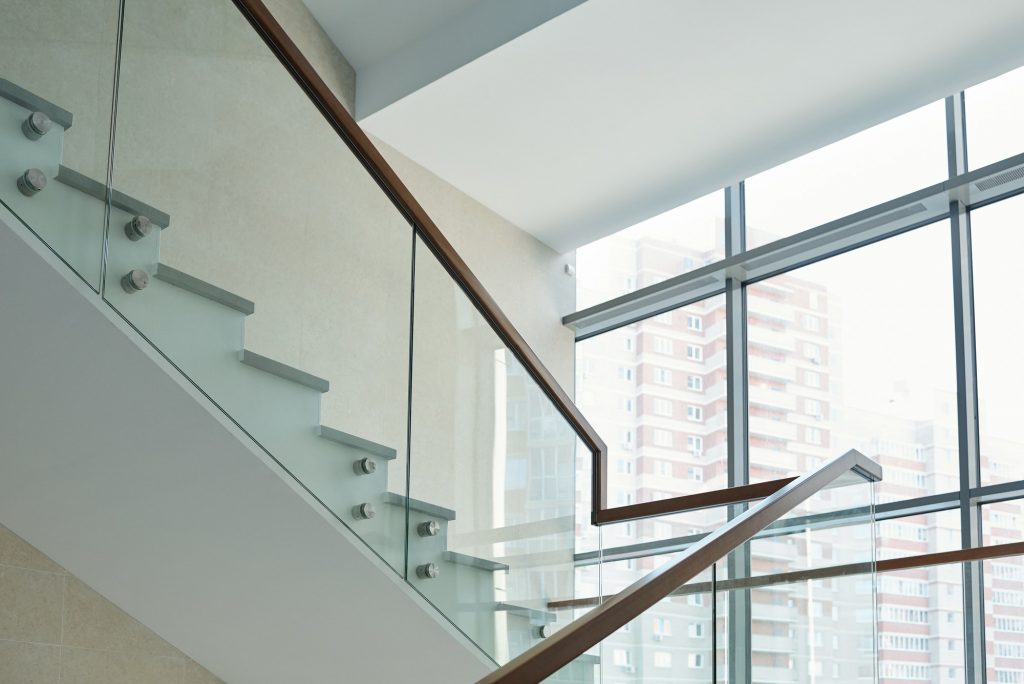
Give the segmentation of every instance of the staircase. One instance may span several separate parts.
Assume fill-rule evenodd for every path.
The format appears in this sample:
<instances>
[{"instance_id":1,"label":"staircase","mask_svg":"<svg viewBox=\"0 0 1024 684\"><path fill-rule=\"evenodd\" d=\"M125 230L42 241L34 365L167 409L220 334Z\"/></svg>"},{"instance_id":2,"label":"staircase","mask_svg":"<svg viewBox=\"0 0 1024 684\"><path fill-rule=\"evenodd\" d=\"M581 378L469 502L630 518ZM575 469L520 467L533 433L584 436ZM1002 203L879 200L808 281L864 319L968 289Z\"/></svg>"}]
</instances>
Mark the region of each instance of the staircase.
<instances>
[{"instance_id":1,"label":"staircase","mask_svg":"<svg viewBox=\"0 0 1024 684\"><path fill-rule=\"evenodd\" d=\"M392 472L397 450L347 432L343 426L321 424L321 400L331 390L330 381L263 355L245 345L245 325L257 305L248 299L161 262L160 249L162 231L172 229L172 217L147 202L113 191L107 207L105 183L62 165L63 137L75 120L72 113L7 80L0 80L0 176L11 183L0 195L7 210L28 227L94 290L104 281L95 247L103 242L104 211L109 211L109 228L104 296L122 317L157 346L164 357L190 379L316 500L360 537L385 562L415 586L429 584L429 600L446 615L491 601L492 613L479 615L469 633L484 653L496 654L499 638L514 644L517 653L538 640L541 627L556 620L553 613L497 600L495 579L510 569L503 563L462 553L448 548L448 528L457 511L403 495L405 471ZM143 397L125 398L125 411ZM502 635L496 634L496 613L501 615ZM397 474L401 483L389 488L389 478Z\"/></svg>"}]
</instances>

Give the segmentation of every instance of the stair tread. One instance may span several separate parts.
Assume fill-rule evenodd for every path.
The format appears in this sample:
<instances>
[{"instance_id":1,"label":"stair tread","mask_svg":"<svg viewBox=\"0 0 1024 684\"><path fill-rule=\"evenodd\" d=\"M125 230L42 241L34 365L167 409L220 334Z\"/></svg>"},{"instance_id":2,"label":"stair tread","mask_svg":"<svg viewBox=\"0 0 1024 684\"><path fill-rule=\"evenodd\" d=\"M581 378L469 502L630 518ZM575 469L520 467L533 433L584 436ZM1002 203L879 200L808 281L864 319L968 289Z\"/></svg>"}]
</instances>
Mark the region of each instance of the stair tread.
<instances>
[{"instance_id":1,"label":"stair tread","mask_svg":"<svg viewBox=\"0 0 1024 684\"><path fill-rule=\"evenodd\" d=\"M410 510L416 511L439 518L450 521L454 520L456 516L455 511L438 505L411 498L392 492L386 492L383 496L383 501L388 504L399 506L405 506L408 500Z\"/></svg>"},{"instance_id":2,"label":"stair tread","mask_svg":"<svg viewBox=\"0 0 1024 684\"><path fill-rule=\"evenodd\" d=\"M73 114L53 103L5 79L0 78L0 96L16 104L32 111L40 111L44 113L54 122L66 130L73 125Z\"/></svg>"},{"instance_id":3,"label":"stair tread","mask_svg":"<svg viewBox=\"0 0 1024 684\"><path fill-rule=\"evenodd\" d=\"M329 391L329 381L301 370L251 351L252 350L244 349L239 352L239 359L242 363L263 371L306 386L320 392L325 393Z\"/></svg>"},{"instance_id":4,"label":"stair tread","mask_svg":"<svg viewBox=\"0 0 1024 684\"><path fill-rule=\"evenodd\" d=\"M144 215L154 224L163 229L168 227L170 223L170 215L115 189L111 190L111 204L115 207L133 215ZM55 180L102 201L106 201L106 184L60 164Z\"/></svg>"},{"instance_id":5,"label":"stair tread","mask_svg":"<svg viewBox=\"0 0 1024 684\"><path fill-rule=\"evenodd\" d=\"M446 561L461 565L464 565L484 570L493 571L509 571L509 565L488 559L477 557L453 551L445 551L443 557Z\"/></svg>"},{"instance_id":6,"label":"stair tread","mask_svg":"<svg viewBox=\"0 0 1024 684\"><path fill-rule=\"evenodd\" d=\"M167 265L160 262L153 276L169 284L224 305L247 315L253 315L255 308L254 302Z\"/></svg>"},{"instance_id":7,"label":"stair tread","mask_svg":"<svg viewBox=\"0 0 1024 684\"><path fill-rule=\"evenodd\" d=\"M392 448L340 430L321 425L318 428L319 437L345 445L354 447L370 453L380 458L387 460L392 460L397 458L397 451Z\"/></svg>"}]
</instances>

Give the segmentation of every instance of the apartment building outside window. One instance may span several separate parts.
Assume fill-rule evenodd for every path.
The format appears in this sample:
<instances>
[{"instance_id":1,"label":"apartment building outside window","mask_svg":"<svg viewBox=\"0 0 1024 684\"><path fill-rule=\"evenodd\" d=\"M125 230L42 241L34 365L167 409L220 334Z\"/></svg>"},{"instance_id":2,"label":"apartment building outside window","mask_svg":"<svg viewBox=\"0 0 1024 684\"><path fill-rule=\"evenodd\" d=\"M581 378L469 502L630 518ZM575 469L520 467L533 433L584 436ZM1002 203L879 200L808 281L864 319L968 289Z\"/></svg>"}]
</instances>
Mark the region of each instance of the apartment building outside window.
<instances>
[{"instance_id":1,"label":"apartment building outside window","mask_svg":"<svg viewBox=\"0 0 1024 684\"><path fill-rule=\"evenodd\" d=\"M682 404L675 415L637 416L637 422L671 420L687 447L657 458L677 464L672 483L663 475L655 488L638 471L634 483L639 501L727 487L727 466L739 467L751 482L796 476L854 447L880 463L886 471L874 502L907 514L886 520L878 529L877 558L886 559L1024 539L1024 443L1015 414L1024 364L1014 341L1024 338L1024 318L1006 314L1007 293L1019 289L1013 255L1024 252L1024 198L1015 192L983 205L965 207L966 216L940 215L932 220L900 219L859 243L830 246L830 228L861 212L948 179L951 142L966 145L971 169L1024 152L1024 136L1006 113L1024 111L1024 68L966 92L966 134L948 127L947 108L958 106L956 100L936 102L667 213L656 229L605 237L637 257L627 265L642 290L674 267L683 278L694 268L730 257L727 237L738 219L725 209L739 201L744 210L738 223L748 249L773 249L780 237L790 239L784 267L742 283L744 315L727 318L727 293L710 290L678 301L673 311L628 323L637 335L647 331L672 341L673 368L686 376L685 392L653 383L642 388L649 397ZM834 590L811 609L822 619L851 627L815 649L836 659L793 656L794 670L770 649L800 650L800 630L756 635L748 652L766 679L785 679L784 671L809 672L821 662L844 678L870 676L858 670L854 649L879 647L881 683L967 681L965 636L984 634L989 683L1024 669L1018 638L1023 634L1024 564L1019 558L986 561L982 575L985 630L969 629L981 614L965 616L961 565L880 574L877 612L857 599L871 593ZM776 568L802 568L801 562L840 563L854 536L852 528L820 545L765 544L757 551ZM979 507L975 489L998 486L1014 491L1009 499L981 506L977 530L962 529L960 501ZM766 622L804 604L805 598L775 605L767 592L752 594L752 614ZM709 512L672 522L677 534L710 532L723 520ZM977 387L979 437L964 432L964 385ZM953 309L967 281L952 276L965 261L973 284L973 317ZM600 264L590 264L591 280L577 282L592 303L603 302ZM725 428L731 411L745 418L747 441L733 445ZM871 641L853 628L858 620L886 625ZM729 381L729 358L745 360L745 377ZM974 485L960 481L973 453L979 464ZM606 331L579 342L577 358L588 359L589 349ZM938 497L943 509L917 513L916 502ZM975 359L963 360L963 338L976 337ZM583 411L601 428L601 410L583 404ZM925 666L913 658L938 653L943 657ZM630 580L647 573L642 559ZM964 237L971 249L963 251L954 239ZM704 481L692 479L699 465ZM745 392L733 402L735 387Z\"/></svg>"}]
</instances>

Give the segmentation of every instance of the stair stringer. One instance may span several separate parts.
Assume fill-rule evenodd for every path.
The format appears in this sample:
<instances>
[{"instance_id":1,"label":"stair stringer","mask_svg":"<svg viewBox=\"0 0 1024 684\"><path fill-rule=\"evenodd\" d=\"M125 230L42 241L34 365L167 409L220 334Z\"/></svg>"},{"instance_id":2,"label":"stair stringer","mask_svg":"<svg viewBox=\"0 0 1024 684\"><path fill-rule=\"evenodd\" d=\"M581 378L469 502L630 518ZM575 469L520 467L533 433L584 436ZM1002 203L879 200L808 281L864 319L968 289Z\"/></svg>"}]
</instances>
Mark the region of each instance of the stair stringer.
<instances>
[{"instance_id":1,"label":"stair stringer","mask_svg":"<svg viewBox=\"0 0 1024 684\"><path fill-rule=\"evenodd\" d=\"M327 511L118 315L9 215L0 214L0 436L0 521L226 682L475 682L495 665Z\"/></svg>"}]
</instances>

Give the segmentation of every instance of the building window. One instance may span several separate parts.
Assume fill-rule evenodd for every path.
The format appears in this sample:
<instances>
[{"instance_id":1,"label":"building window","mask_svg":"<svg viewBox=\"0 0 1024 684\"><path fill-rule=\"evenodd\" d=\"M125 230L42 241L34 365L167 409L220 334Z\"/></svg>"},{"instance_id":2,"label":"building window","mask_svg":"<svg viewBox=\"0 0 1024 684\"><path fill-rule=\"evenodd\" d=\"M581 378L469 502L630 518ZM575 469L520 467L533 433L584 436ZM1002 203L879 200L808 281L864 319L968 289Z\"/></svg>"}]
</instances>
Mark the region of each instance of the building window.
<instances>
[{"instance_id":1,"label":"building window","mask_svg":"<svg viewBox=\"0 0 1024 684\"><path fill-rule=\"evenodd\" d=\"M688 627L688 634L690 638L702 638L704 635L704 625L701 623L690 623Z\"/></svg>"},{"instance_id":2,"label":"building window","mask_svg":"<svg viewBox=\"0 0 1024 684\"><path fill-rule=\"evenodd\" d=\"M655 446L671 448L673 443L673 435L671 431L660 429L655 429L653 432L653 441Z\"/></svg>"},{"instance_id":3,"label":"building window","mask_svg":"<svg viewBox=\"0 0 1024 684\"><path fill-rule=\"evenodd\" d=\"M698 331L703 331L703 320L701 317L693 315L687 315L687 328L691 330Z\"/></svg>"},{"instance_id":4,"label":"building window","mask_svg":"<svg viewBox=\"0 0 1024 684\"><path fill-rule=\"evenodd\" d=\"M673 376L672 371L661 368L655 368L655 382L662 385L672 385L673 381Z\"/></svg>"},{"instance_id":5,"label":"building window","mask_svg":"<svg viewBox=\"0 0 1024 684\"><path fill-rule=\"evenodd\" d=\"M804 440L807 444L816 445L822 445L822 432L819 428L805 427L804 430Z\"/></svg>"},{"instance_id":6,"label":"building window","mask_svg":"<svg viewBox=\"0 0 1024 684\"><path fill-rule=\"evenodd\" d=\"M821 376L818 372L804 370L803 377L804 385L811 388L821 388L822 385L821 380Z\"/></svg>"},{"instance_id":7,"label":"building window","mask_svg":"<svg viewBox=\"0 0 1024 684\"><path fill-rule=\"evenodd\" d=\"M671 477L673 473L672 463L668 461L660 460L655 462L655 471L656 475L664 477Z\"/></svg>"},{"instance_id":8,"label":"building window","mask_svg":"<svg viewBox=\"0 0 1024 684\"><path fill-rule=\"evenodd\" d=\"M658 322L663 324L670 325L673 323L673 312L669 311L658 315L654 317L654 320Z\"/></svg>"},{"instance_id":9,"label":"building window","mask_svg":"<svg viewBox=\"0 0 1024 684\"><path fill-rule=\"evenodd\" d=\"M697 669L704 667L704 654L700 653L689 653L688 656L688 665L690 668Z\"/></svg>"},{"instance_id":10,"label":"building window","mask_svg":"<svg viewBox=\"0 0 1024 684\"><path fill-rule=\"evenodd\" d=\"M703 469L694 467L689 467L687 471L688 475L688 479L696 481L703 481Z\"/></svg>"},{"instance_id":11,"label":"building window","mask_svg":"<svg viewBox=\"0 0 1024 684\"><path fill-rule=\"evenodd\" d=\"M633 372L632 368L623 367L619 367L618 372L619 379L628 380L633 380Z\"/></svg>"},{"instance_id":12,"label":"building window","mask_svg":"<svg viewBox=\"0 0 1024 684\"><path fill-rule=\"evenodd\" d=\"M654 337L654 351L660 354L669 355L673 354L673 339L662 337Z\"/></svg>"},{"instance_id":13,"label":"building window","mask_svg":"<svg viewBox=\"0 0 1024 684\"><path fill-rule=\"evenodd\" d=\"M687 358L691 360L698 361L703 361L703 348L699 346L693 345L687 345L686 354Z\"/></svg>"},{"instance_id":14,"label":"building window","mask_svg":"<svg viewBox=\"0 0 1024 684\"><path fill-rule=\"evenodd\" d=\"M617 459L617 472L621 474L631 474L633 471L633 463L631 460L623 459Z\"/></svg>"},{"instance_id":15,"label":"building window","mask_svg":"<svg viewBox=\"0 0 1024 684\"><path fill-rule=\"evenodd\" d=\"M654 398L654 413L659 416L672 417L673 415L673 403L671 400L660 398Z\"/></svg>"},{"instance_id":16,"label":"building window","mask_svg":"<svg viewBox=\"0 0 1024 684\"><path fill-rule=\"evenodd\" d=\"M613 654L613 662L616 666L627 667L631 664L631 652L626 649L614 649Z\"/></svg>"},{"instance_id":17,"label":"building window","mask_svg":"<svg viewBox=\"0 0 1024 684\"><path fill-rule=\"evenodd\" d=\"M634 444L634 434L632 430L625 430L622 435L622 447L625 449L632 449Z\"/></svg>"},{"instance_id":18,"label":"building window","mask_svg":"<svg viewBox=\"0 0 1024 684\"><path fill-rule=\"evenodd\" d=\"M653 663L655 668L665 669L666 668L671 668L672 664L672 658L671 653L663 651L656 651L653 656Z\"/></svg>"},{"instance_id":19,"label":"building window","mask_svg":"<svg viewBox=\"0 0 1024 684\"><path fill-rule=\"evenodd\" d=\"M634 410L634 401L631 397L624 400L624 411L630 414L632 414Z\"/></svg>"},{"instance_id":20,"label":"building window","mask_svg":"<svg viewBox=\"0 0 1024 684\"><path fill-rule=\"evenodd\" d=\"M653 621L653 634L664 637L672 635L672 625L671 620L661 617L656 617Z\"/></svg>"},{"instance_id":21,"label":"building window","mask_svg":"<svg viewBox=\"0 0 1024 684\"><path fill-rule=\"evenodd\" d=\"M703 451L703 437L691 435L687 437L687 449L692 453L699 456Z\"/></svg>"},{"instance_id":22,"label":"building window","mask_svg":"<svg viewBox=\"0 0 1024 684\"><path fill-rule=\"evenodd\" d=\"M809 416L819 419L824 415L822 410L823 406L820 401L812 399L804 399L803 401L804 413Z\"/></svg>"},{"instance_id":23,"label":"building window","mask_svg":"<svg viewBox=\"0 0 1024 684\"><path fill-rule=\"evenodd\" d=\"M687 408L687 418L692 421L703 422L703 408L698 406L688 405Z\"/></svg>"},{"instance_id":24,"label":"building window","mask_svg":"<svg viewBox=\"0 0 1024 684\"><path fill-rule=\"evenodd\" d=\"M624 349L627 351L633 351L634 345L634 341L633 337L628 336L623 338Z\"/></svg>"},{"instance_id":25,"label":"building window","mask_svg":"<svg viewBox=\"0 0 1024 684\"><path fill-rule=\"evenodd\" d=\"M802 346L804 357L812 361L813 363L820 364L821 360L821 347L816 344L808 342L804 342Z\"/></svg>"},{"instance_id":26,"label":"building window","mask_svg":"<svg viewBox=\"0 0 1024 684\"><path fill-rule=\"evenodd\" d=\"M805 314L802 317L802 328L811 332L819 332L821 328L821 322L819 317Z\"/></svg>"},{"instance_id":27,"label":"building window","mask_svg":"<svg viewBox=\"0 0 1024 684\"><path fill-rule=\"evenodd\" d=\"M704 386L703 383L703 379L701 376L691 375L687 375L687 385L688 389L696 391L703 391Z\"/></svg>"}]
</instances>

